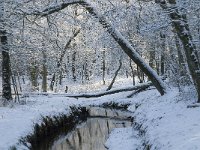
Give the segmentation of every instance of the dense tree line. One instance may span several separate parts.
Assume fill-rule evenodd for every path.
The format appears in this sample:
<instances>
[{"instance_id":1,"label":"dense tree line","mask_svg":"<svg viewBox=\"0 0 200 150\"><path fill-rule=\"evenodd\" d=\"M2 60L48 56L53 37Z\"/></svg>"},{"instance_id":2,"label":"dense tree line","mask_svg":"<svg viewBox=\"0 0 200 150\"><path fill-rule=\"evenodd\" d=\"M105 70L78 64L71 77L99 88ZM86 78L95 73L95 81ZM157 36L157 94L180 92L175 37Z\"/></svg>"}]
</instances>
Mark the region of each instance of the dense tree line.
<instances>
[{"instance_id":1,"label":"dense tree line","mask_svg":"<svg viewBox=\"0 0 200 150\"><path fill-rule=\"evenodd\" d=\"M115 79L117 75L125 77L132 76L134 85L136 76L141 83L150 80L162 95L166 92L165 87L159 76L164 76L169 78L169 84L180 88L183 86L194 85L198 96L198 102L200 102L200 31L200 4L194 0L190 1L168 0L95 0L88 1L78 0L70 0L66 1L52 0L47 1L43 0L30 1L0 0L1 5L0 10L0 28L2 59L2 80L3 98L8 100L12 99L11 92L11 83L23 82L24 78L30 80L32 90L38 90L38 84L41 83L42 91L56 90L58 86L62 86L63 80L85 84L98 78L102 78L102 84L105 84L105 78L111 78Z\"/></svg>"}]
</instances>

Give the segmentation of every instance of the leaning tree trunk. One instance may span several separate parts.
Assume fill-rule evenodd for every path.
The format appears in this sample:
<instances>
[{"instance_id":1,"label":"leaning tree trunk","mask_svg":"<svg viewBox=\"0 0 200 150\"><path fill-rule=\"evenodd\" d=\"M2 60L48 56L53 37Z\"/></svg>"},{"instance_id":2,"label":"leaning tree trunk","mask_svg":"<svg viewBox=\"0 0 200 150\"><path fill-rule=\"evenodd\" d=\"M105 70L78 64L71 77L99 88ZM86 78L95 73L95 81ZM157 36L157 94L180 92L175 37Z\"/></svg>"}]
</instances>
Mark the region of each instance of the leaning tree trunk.
<instances>
[{"instance_id":1,"label":"leaning tree trunk","mask_svg":"<svg viewBox=\"0 0 200 150\"><path fill-rule=\"evenodd\" d=\"M53 13L57 12L73 4L79 4L83 6L88 12L96 18L97 18L99 22L107 31L114 39L119 45L126 54L137 64L140 68L149 78L160 93L162 95L164 95L166 92L166 88L163 82L152 68L147 64L146 64L142 58L135 50L131 45L131 43L122 36L120 32L113 27L106 19L105 17L99 14L93 6L87 2L83 0L69 0L67 1L62 3L57 6L47 7L49 8L45 9L41 12L35 11L36 12L26 13L28 14L35 15L46 16Z\"/></svg>"},{"instance_id":2,"label":"leaning tree trunk","mask_svg":"<svg viewBox=\"0 0 200 150\"><path fill-rule=\"evenodd\" d=\"M11 75L10 62L9 50L7 42L8 42L7 39L6 31L4 27L4 0L0 0L0 43L2 51L2 90L2 97L7 100L11 100L12 98L11 90L11 86L10 75Z\"/></svg>"},{"instance_id":3,"label":"leaning tree trunk","mask_svg":"<svg viewBox=\"0 0 200 150\"><path fill-rule=\"evenodd\" d=\"M171 19L173 28L174 28L183 45L184 50L186 57L189 70L194 84L198 95L198 101L196 102L200 103L200 63L198 57L197 50L192 38L192 36L190 32L188 23L186 15L180 13L178 8L176 5L176 0L168 0L168 3L172 6L168 6L167 2L165 1L157 0L157 1L164 10L170 10L169 12L169 16Z\"/></svg>"},{"instance_id":4,"label":"leaning tree trunk","mask_svg":"<svg viewBox=\"0 0 200 150\"><path fill-rule=\"evenodd\" d=\"M122 60L120 58L119 62L119 66L115 73L115 74L110 84L106 90L107 91L109 91L112 87L114 83L119 72L121 68L122 64Z\"/></svg>"}]
</instances>

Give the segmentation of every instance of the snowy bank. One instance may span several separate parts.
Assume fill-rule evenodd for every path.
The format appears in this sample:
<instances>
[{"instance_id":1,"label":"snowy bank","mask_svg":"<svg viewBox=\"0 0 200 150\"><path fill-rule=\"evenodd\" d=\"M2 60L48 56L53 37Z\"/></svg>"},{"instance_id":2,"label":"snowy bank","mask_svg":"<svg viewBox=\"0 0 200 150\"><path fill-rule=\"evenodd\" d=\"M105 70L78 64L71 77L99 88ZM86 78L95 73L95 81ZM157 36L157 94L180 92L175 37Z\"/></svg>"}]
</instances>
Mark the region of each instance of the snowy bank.
<instances>
[{"instance_id":1,"label":"snowy bank","mask_svg":"<svg viewBox=\"0 0 200 150\"><path fill-rule=\"evenodd\" d=\"M166 95L160 96L155 90L147 91L141 93L133 97L132 101L133 105L129 109L135 111L134 116L135 120L138 124L142 125L142 130L145 130L145 140L151 145L151 149L168 150L196 150L200 149L200 142L199 144L200 136L200 107L194 108L187 108L187 105L192 103L196 98L193 91L186 89L181 95L178 91L178 89L172 88ZM137 107L137 109L134 108L135 104Z\"/></svg>"},{"instance_id":2,"label":"snowy bank","mask_svg":"<svg viewBox=\"0 0 200 150\"><path fill-rule=\"evenodd\" d=\"M193 91L186 89L181 94L176 88L172 88L166 95L162 96L155 90L148 90L140 93L131 98L125 98L131 92L125 92L92 99L88 99L82 98L77 100L64 97L55 96L36 96L27 98L27 103L24 105L15 105L11 108L7 107L0 107L0 150L8 150L10 146L15 145L21 137L25 136L29 133L32 132L34 123L40 122L41 116L49 116L61 113L68 113L69 106L75 105L79 105L83 106L88 105L99 105L103 103L112 101L122 103L131 103L129 110L134 112L133 116L136 122L141 125L141 129L145 131L144 137L140 137L138 133L132 128L119 128L112 131L106 144L106 146L111 150L116 150L123 146L123 150L131 150L136 149L141 146L141 141L146 141L151 147L151 149L168 150L176 150L180 149L185 150L196 150L200 149L200 142L199 144L200 136L200 107L192 108L187 108L188 105L195 101L195 96Z\"/></svg>"},{"instance_id":3,"label":"snowy bank","mask_svg":"<svg viewBox=\"0 0 200 150\"><path fill-rule=\"evenodd\" d=\"M81 103L80 101L76 101L73 99L62 98L58 97L52 98L44 96L38 96L40 97L28 98L26 105L15 105L11 108L7 107L0 107L0 150L8 150L10 146L15 145L22 136L26 136L28 133L32 132L34 123L42 121L40 120L42 116L49 116L58 114L63 112L66 113L70 105L75 105Z\"/></svg>"}]
</instances>

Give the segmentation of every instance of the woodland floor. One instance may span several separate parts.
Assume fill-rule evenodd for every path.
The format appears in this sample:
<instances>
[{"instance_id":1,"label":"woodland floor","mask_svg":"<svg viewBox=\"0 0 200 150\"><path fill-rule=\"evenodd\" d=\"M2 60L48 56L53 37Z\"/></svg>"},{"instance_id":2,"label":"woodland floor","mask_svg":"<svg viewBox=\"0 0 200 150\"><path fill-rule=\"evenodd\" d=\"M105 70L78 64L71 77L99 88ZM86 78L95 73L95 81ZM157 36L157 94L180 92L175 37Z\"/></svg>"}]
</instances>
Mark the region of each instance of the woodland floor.
<instances>
[{"instance_id":1,"label":"woodland floor","mask_svg":"<svg viewBox=\"0 0 200 150\"><path fill-rule=\"evenodd\" d=\"M103 103L112 101L122 103L129 103L131 104L128 109L133 112L133 116L136 122L142 127L139 129L145 132L141 135L131 127L127 128L120 128L112 131L106 143L107 147L112 150L117 150L123 148L123 150L132 150L137 148L140 149L143 142L150 144L152 149L167 150L196 150L200 149L200 107L192 108L188 108L186 107L194 102L196 97L191 87L185 87L181 93L176 87L170 87L167 94L161 97L158 92L154 89L144 91L130 98L125 98L132 92L126 92L90 99L81 98L77 99L64 97L63 95L54 95L50 93L46 96L42 95L31 95L22 99L25 102L24 105L20 104L13 104L7 107L0 107L0 150L8 150L11 146L16 145L18 149L25 149L22 145L17 144L19 139L31 132L32 132L34 123L41 121L41 116L49 116L61 113L68 113L69 106L76 105L84 106L91 105L99 105ZM78 93L85 91L99 88L102 92L107 86L101 88L97 83L95 86L82 87L75 87L79 89ZM114 88L130 86L130 80L121 79L116 83Z\"/></svg>"}]
</instances>

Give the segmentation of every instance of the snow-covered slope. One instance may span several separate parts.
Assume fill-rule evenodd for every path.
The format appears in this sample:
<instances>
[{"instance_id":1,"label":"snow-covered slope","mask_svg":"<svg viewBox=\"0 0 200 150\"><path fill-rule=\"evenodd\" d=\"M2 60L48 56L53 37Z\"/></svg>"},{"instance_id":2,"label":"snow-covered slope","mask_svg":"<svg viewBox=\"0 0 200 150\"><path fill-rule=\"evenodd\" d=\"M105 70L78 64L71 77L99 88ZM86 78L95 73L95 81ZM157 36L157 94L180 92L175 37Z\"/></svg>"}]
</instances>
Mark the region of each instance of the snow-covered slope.
<instances>
[{"instance_id":1,"label":"snow-covered slope","mask_svg":"<svg viewBox=\"0 0 200 150\"><path fill-rule=\"evenodd\" d=\"M166 150L196 150L200 149L200 111L200 107L192 108L187 108L188 105L195 101L195 97L194 92L189 92L192 90L186 89L180 94L177 88L172 88L166 95L162 96L154 89L142 92L129 99L125 97L130 94L130 92L126 92L102 97L93 99L83 99L75 100L77 99L55 96L36 96L27 98L27 103L24 105L15 105L12 107L0 107L0 150L7 150L11 146L17 143L20 137L26 135L32 131L33 124L36 122L40 122L41 115L54 115L63 112L67 113L68 107L72 105L86 105L93 104L98 105L104 102L111 101L127 103L131 103L129 110L134 111L133 115L136 122L142 125L142 129L146 131L144 139L151 145L151 149ZM113 150L118 150L121 146L125 150L132 150L138 148L141 143L137 132L131 128L127 128L125 129L116 129L111 133L110 137L106 143L106 146Z\"/></svg>"}]
</instances>

